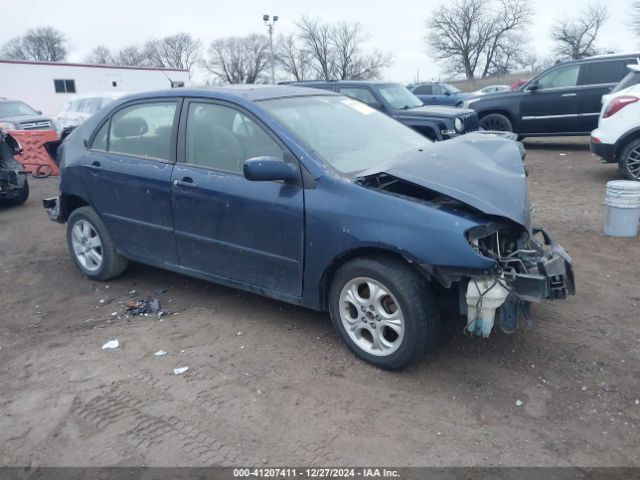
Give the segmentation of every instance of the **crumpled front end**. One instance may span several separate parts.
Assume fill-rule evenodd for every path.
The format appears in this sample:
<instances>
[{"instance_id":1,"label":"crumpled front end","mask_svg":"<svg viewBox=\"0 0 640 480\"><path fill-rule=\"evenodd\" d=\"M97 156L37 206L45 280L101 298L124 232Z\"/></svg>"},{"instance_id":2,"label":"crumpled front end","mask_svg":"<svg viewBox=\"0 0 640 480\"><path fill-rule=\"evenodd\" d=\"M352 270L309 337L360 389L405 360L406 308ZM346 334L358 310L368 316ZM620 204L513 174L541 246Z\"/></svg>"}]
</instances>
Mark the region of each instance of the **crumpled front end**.
<instances>
[{"instance_id":1,"label":"crumpled front end","mask_svg":"<svg viewBox=\"0 0 640 480\"><path fill-rule=\"evenodd\" d=\"M567 252L543 228L534 228L529 232L513 224L497 222L479 226L467 231L467 238L472 247L481 255L496 261L496 268L490 275L470 276L465 292L467 315L467 331L475 336L488 336L497 311L500 329L508 333L515 331L520 320L529 321L529 307L531 302L564 299L569 295L575 295L575 286L571 259Z\"/></svg>"}]
</instances>

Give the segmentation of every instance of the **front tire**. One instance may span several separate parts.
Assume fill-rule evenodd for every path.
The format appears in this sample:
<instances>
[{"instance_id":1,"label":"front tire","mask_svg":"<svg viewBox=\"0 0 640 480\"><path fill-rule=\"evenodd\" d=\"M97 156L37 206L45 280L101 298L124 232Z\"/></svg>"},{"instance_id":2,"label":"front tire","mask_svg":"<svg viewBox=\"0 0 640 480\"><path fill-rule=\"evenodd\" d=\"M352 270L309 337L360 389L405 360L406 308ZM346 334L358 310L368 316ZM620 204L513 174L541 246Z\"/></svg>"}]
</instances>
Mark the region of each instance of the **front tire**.
<instances>
[{"instance_id":1,"label":"front tire","mask_svg":"<svg viewBox=\"0 0 640 480\"><path fill-rule=\"evenodd\" d=\"M440 315L428 283L405 263L393 257L380 256L355 259L340 267L332 280L329 293L329 308L334 327L354 354L365 361L383 369L399 369L417 361L437 347L440 322Z\"/></svg>"},{"instance_id":2,"label":"front tire","mask_svg":"<svg viewBox=\"0 0 640 480\"><path fill-rule=\"evenodd\" d=\"M69 251L75 264L85 276L93 280L106 281L123 273L127 266L127 259L117 253L112 240L105 226L93 208L89 207L82 207L73 211L69 218L67 225L67 239Z\"/></svg>"},{"instance_id":3,"label":"front tire","mask_svg":"<svg viewBox=\"0 0 640 480\"><path fill-rule=\"evenodd\" d=\"M621 151L620 153L618 162L620 171L625 179L631 180L640 181L640 138L628 142Z\"/></svg>"},{"instance_id":4,"label":"front tire","mask_svg":"<svg viewBox=\"0 0 640 480\"><path fill-rule=\"evenodd\" d=\"M480 127L486 130L500 131L509 132L513 132L513 127L511 122L509 118L504 115L496 113L484 115L480 120Z\"/></svg>"}]
</instances>

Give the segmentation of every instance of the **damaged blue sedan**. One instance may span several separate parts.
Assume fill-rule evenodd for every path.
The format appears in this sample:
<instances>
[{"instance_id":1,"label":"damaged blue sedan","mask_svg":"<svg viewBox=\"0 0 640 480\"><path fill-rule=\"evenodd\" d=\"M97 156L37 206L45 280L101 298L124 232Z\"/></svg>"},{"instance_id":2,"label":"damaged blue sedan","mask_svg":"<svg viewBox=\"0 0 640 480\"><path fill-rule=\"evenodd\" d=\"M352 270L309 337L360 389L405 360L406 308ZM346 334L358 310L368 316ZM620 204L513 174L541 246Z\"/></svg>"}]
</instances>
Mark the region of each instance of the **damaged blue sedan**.
<instances>
[{"instance_id":1,"label":"damaged blue sedan","mask_svg":"<svg viewBox=\"0 0 640 480\"><path fill-rule=\"evenodd\" d=\"M329 311L337 332L356 356L383 369L400 369L436 348L442 320L442 309L453 304L466 321L465 331L474 336L487 337L495 325L511 333L528 315L531 301L562 299L575 291L570 257L545 230L532 227L525 174L517 146L511 141L488 135L470 134L437 144L361 102L329 92L290 86L247 86L234 88L185 89L139 94L117 100L77 128L60 146L61 175L60 196L43 201L52 219L67 224L67 242L73 261L88 279L104 281L124 273L130 260L220 283L315 309Z\"/></svg>"}]
</instances>

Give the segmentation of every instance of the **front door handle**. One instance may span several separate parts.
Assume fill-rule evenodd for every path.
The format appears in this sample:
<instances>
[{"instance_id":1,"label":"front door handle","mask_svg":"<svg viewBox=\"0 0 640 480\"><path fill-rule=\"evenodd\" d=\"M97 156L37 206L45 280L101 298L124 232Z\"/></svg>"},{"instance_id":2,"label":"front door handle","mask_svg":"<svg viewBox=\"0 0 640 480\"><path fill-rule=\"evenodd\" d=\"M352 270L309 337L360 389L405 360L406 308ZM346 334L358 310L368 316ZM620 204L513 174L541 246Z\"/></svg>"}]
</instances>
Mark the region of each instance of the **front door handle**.
<instances>
[{"instance_id":1,"label":"front door handle","mask_svg":"<svg viewBox=\"0 0 640 480\"><path fill-rule=\"evenodd\" d=\"M562 94L562 97L575 97L576 95L576 93L565 93L567 94Z\"/></svg>"},{"instance_id":2,"label":"front door handle","mask_svg":"<svg viewBox=\"0 0 640 480\"><path fill-rule=\"evenodd\" d=\"M181 180L174 180L173 184L176 186L184 188L197 189L198 185L192 181L194 180L189 177L186 177Z\"/></svg>"},{"instance_id":3,"label":"front door handle","mask_svg":"<svg viewBox=\"0 0 640 480\"><path fill-rule=\"evenodd\" d=\"M99 169L101 168L101 164L98 160L94 161L90 164L88 166L90 169L95 170Z\"/></svg>"}]
</instances>

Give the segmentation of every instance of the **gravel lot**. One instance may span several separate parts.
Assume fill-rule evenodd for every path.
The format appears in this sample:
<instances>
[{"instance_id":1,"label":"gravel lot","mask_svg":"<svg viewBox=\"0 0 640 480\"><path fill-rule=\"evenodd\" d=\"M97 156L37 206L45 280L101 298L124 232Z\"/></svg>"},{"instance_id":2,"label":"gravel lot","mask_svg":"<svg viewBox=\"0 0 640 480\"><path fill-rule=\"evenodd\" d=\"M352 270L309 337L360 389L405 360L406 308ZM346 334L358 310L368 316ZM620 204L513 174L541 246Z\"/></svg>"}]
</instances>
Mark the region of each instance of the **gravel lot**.
<instances>
[{"instance_id":1,"label":"gravel lot","mask_svg":"<svg viewBox=\"0 0 640 480\"><path fill-rule=\"evenodd\" d=\"M488 340L472 340L456 332L437 354L407 371L383 372L354 358L333 331L328 316L145 266L133 265L120 279L101 285L82 278L66 251L64 227L48 220L39 200L56 192L56 179L32 180L32 196L25 206L0 211L0 383L0 465L207 465L211 464L449 466L484 465L640 465L640 335L639 240L604 238L602 201L606 181L620 177L614 165L602 165L589 153L585 138L526 141L535 222L550 229L573 257L579 294L568 301L535 305L535 325L508 336L496 331ZM167 288L160 301L171 313L165 317L118 318L133 289L140 297ZM117 350L101 350L103 343L116 338L123 344ZM174 376L173 367L189 366L187 373ZM160 349L168 351L164 357L153 356Z\"/></svg>"}]
</instances>

